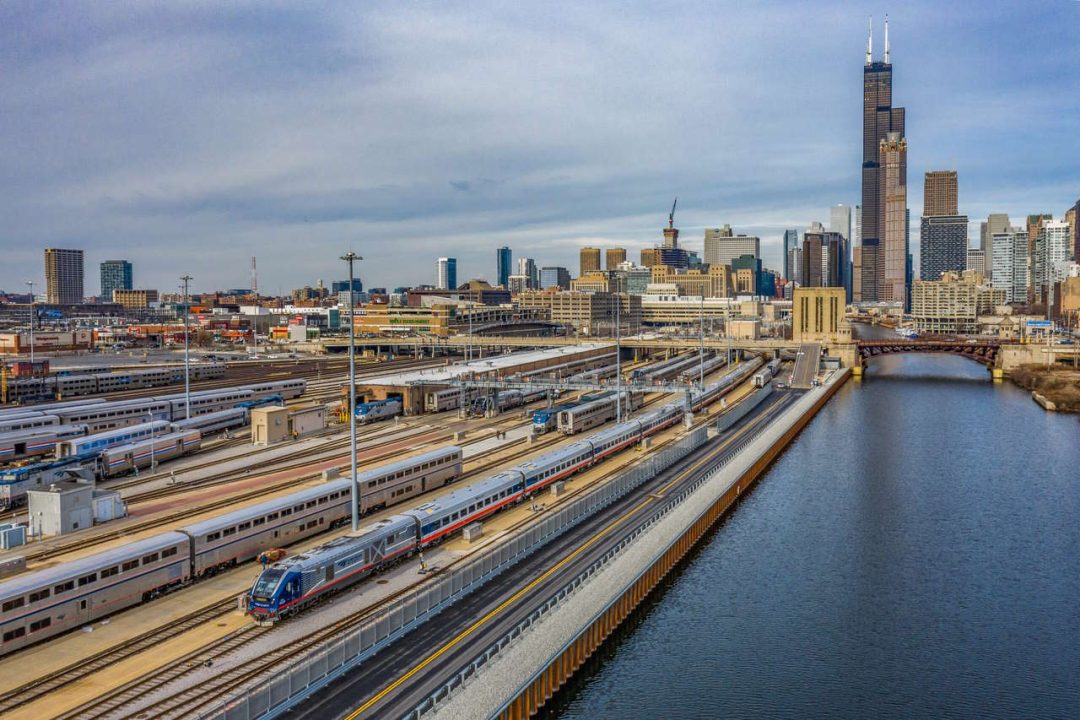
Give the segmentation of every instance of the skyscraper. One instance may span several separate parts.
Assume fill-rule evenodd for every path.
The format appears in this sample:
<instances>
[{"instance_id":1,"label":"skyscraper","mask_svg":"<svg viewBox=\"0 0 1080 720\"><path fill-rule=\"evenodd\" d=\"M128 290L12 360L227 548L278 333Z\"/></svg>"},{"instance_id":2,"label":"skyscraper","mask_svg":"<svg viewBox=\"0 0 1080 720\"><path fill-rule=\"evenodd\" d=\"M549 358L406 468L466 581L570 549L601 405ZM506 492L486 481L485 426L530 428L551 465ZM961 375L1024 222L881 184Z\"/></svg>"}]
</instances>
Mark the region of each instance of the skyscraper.
<instances>
[{"instance_id":1,"label":"skyscraper","mask_svg":"<svg viewBox=\"0 0 1080 720\"><path fill-rule=\"evenodd\" d=\"M707 229L705 234L704 253L704 263L711 265L721 264L730 266L734 259L747 254L760 258L760 238L755 236L723 234L710 232L714 229ZM730 228L725 229L730 233Z\"/></svg>"},{"instance_id":2,"label":"skyscraper","mask_svg":"<svg viewBox=\"0 0 1080 720\"><path fill-rule=\"evenodd\" d=\"M1037 302L1037 295L1036 280L1034 271L1037 260L1037 243L1043 221L1053 220L1052 214L1046 213L1027 215L1028 262L1029 274L1028 273L1029 284L1027 290L1027 303L1031 304Z\"/></svg>"},{"instance_id":3,"label":"skyscraper","mask_svg":"<svg viewBox=\"0 0 1080 720\"><path fill-rule=\"evenodd\" d=\"M984 251L986 264L985 273L987 277L991 277L993 272L993 237L998 234L1008 232L1010 225L1008 214L998 213L993 213L988 216L987 221L981 224L980 233L980 248Z\"/></svg>"},{"instance_id":4,"label":"skyscraper","mask_svg":"<svg viewBox=\"0 0 1080 720\"><path fill-rule=\"evenodd\" d=\"M925 173L924 182L924 217L954 216L958 214L958 176L956 171L945 170L943 171L929 171Z\"/></svg>"},{"instance_id":5,"label":"skyscraper","mask_svg":"<svg viewBox=\"0 0 1080 720\"><path fill-rule=\"evenodd\" d=\"M71 305L82 303L84 296L84 257L83 250L46 248L44 252L45 256L46 296L48 304Z\"/></svg>"},{"instance_id":6,"label":"skyscraper","mask_svg":"<svg viewBox=\"0 0 1080 720\"><path fill-rule=\"evenodd\" d=\"M1039 236L1036 241L1035 261L1033 265L1033 284L1035 288L1036 302L1043 303L1048 302L1053 283L1062 281L1065 276L1066 267L1072 252L1072 238L1070 234L1070 227L1066 222L1051 219L1040 222Z\"/></svg>"},{"instance_id":7,"label":"skyscraper","mask_svg":"<svg viewBox=\"0 0 1080 720\"><path fill-rule=\"evenodd\" d=\"M533 259L527 257L518 259L518 275L528 278L527 285L529 289L537 289L540 287L539 276L539 271Z\"/></svg>"},{"instance_id":8,"label":"skyscraper","mask_svg":"<svg viewBox=\"0 0 1080 720\"><path fill-rule=\"evenodd\" d=\"M456 264L456 258L442 257L437 260L437 289L457 289Z\"/></svg>"},{"instance_id":9,"label":"skyscraper","mask_svg":"<svg viewBox=\"0 0 1080 720\"><path fill-rule=\"evenodd\" d=\"M791 274L792 268L790 263L791 259L790 255L792 249L798 246L798 229L787 229L784 234L783 243L783 277L788 280L794 279Z\"/></svg>"},{"instance_id":10,"label":"skyscraper","mask_svg":"<svg viewBox=\"0 0 1080 720\"><path fill-rule=\"evenodd\" d=\"M851 233L852 209L848 206L841 204L830 207L830 220L829 231L840 233L846 241L850 242L852 238Z\"/></svg>"},{"instance_id":11,"label":"skyscraper","mask_svg":"<svg viewBox=\"0 0 1080 720\"><path fill-rule=\"evenodd\" d=\"M547 289L552 288L566 290L570 289L570 273L566 268L558 266L547 266L540 269L540 289Z\"/></svg>"},{"instance_id":12,"label":"skyscraper","mask_svg":"<svg viewBox=\"0 0 1080 720\"><path fill-rule=\"evenodd\" d=\"M885 48L883 61L874 61L872 54L872 24L869 33L864 68L863 91L863 146L860 243L863 249L861 253L862 283L860 298L865 301L877 301L884 281L885 253L881 247L885 233L885 214L881 160L881 145L889 133L896 133L902 139L905 133L905 108L892 106L892 73L888 35L888 24L886 18L885 33Z\"/></svg>"},{"instance_id":13,"label":"skyscraper","mask_svg":"<svg viewBox=\"0 0 1080 720\"><path fill-rule=\"evenodd\" d=\"M993 264L991 282L993 287L1006 290L1006 303L1025 303L1027 299L1027 290L1029 283L1030 272L1028 264L1028 250L1027 233L1024 228L1009 227L1005 232L994 234L991 239L993 247Z\"/></svg>"},{"instance_id":14,"label":"skyscraper","mask_svg":"<svg viewBox=\"0 0 1080 720\"><path fill-rule=\"evenodd\" d=\"M877 300L907 304L908 224L906 181L906 166L907 142L899 132L889 132L880 144L879 186L880 190L879 209L884 212L878 229L881 236L878 245L879 264L877 270L879 279Z\"/></svg>"},{"instance_id":15,"label":"skyscraper","mask_svg":"<svg viewBox=\"0 0 1080 720\"><path fill-rule=\"evenodd\" d=\"M605 266L608 271L616 270L620 264L626 260L626 250L623 248L608 248L605 253Z\"/></svg>"},{"instance_id":16,"label":"skyscraper","mask_svg":"<svg viewBox=\"0 0 1080 720\"><path fill-rule=\"evenodd\" d=\"M579 257L579 275L584 275L590 272L595 272L601 270L601 249L592 247L585 247L580 250Z\"/></svg>"},{"instance_id":17,"label":"skyscraper","mask_svg":"<svg viewBox=\"0 0 1080 720\"><path fill-rule=\"evenodd\" d=\"M497 284L504 288L508 288L508 278L511 273L512 257L512 253L510 248L505 246L497 249L497 271L496 276Z\"/></svg>"},{"instance_id":18,"label":"skyscraper","mask_svg":"<svg viewBox=\"0 0 1080 720\"><path fill-rule=\"evenodd\" d=\"M110 260L100 263L100 280L101 290L100 297L102 302L113 302L113 290L133 290L132 266L130 262L122 260Z\"/></svg>"}]
</instances>

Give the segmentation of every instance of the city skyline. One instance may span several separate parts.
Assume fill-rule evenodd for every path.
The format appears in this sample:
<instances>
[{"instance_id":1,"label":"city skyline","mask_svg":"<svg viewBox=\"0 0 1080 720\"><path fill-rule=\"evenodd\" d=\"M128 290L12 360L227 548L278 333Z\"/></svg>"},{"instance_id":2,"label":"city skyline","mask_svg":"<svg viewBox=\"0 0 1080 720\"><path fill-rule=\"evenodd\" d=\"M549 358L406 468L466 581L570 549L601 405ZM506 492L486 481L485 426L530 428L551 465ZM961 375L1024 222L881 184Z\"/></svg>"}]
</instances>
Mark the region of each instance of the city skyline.
<instances>
[{"instance_id":1,"label":"city skyline","mask_svg":"<svg viewBox=\"0 0 1080 720\"><path fill-rule=\"evenodd\" d=\"M149 14L121 7L81 8L69 31L45 10L0 9L0 20L11 35L2 51L11 91L0 101L9 131L0 210L8 220L0 288L18 293L30 279L43 283L40 255L45 246L83 249L87 267L122 256L140 267L140 286L172 291L179 268L195 276L195 290L246 286L249 256L259 256L261 289L270 294L343 274L336 257L350 247L366 256L358 272L370 285L429 283L431 262L450 252L459 259L459 278L495 278L494 249L504 245L545 265L573 266L580 246L625 247L630 258L661 240L671 197L679 195L680 246L700 252L704 228L730 224L737 232L761 236L764 265L780 270L782 231L827 221L831 205L859 203L859 78L868 14L880 39L884 8L875 4L836 3L783 9L688 6L666 14L558 7L471 13L452 7L301 13L284 9L176 9ZM1077 3L934 5L918 2L890 15L895 97L909 109L910 179L932 169L958 169L965 179L960 211L972 219L971 240L989 212L1060 215L1077 200L1069 163L1078 142L1067 126L1079 103L1065 88L1080 54L1066 31L1080 15ZM673 51L662 59L636 49L656 33L680 38ZM452 60L489 81L464 89L459 74L439 68L431 59ZM1037 43L1046 54L1009 53L995 39L1004 29L1019 48ZM356 109L363 98L376 98L393 123ZM778 109L812 104L831 114L804 118ZM921 183L909 182L908 207L921 208ZM115 82L132 65L151 57L128 83ZM403 265L399 247L427 260ZM661 100L671 89L680 97L676 110ZM80 114L70 110L91 98L101 101ZM742 40L734 51L718 49L723 40ZM501 38L488 48L479 39L495 34Z\"/></svg>"}]
</instances>

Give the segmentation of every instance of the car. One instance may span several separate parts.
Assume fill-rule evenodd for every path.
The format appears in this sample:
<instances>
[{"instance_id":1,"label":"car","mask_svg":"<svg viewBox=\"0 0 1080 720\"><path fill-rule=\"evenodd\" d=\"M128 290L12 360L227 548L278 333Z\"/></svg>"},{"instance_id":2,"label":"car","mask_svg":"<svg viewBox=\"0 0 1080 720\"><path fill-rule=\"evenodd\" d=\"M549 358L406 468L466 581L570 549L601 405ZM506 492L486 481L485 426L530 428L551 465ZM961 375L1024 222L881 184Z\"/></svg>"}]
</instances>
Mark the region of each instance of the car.
<instances>
[{"instance_id":1,"label":"car","mask_svg":"<svg viewBox=\"0 0 1080 720\"><path fill-rule=\"evenodd\" d=\"M775 389L786 389L789 387L788 384L780 381L775 381L773 385Z\"/></svg>"}]
</instances>

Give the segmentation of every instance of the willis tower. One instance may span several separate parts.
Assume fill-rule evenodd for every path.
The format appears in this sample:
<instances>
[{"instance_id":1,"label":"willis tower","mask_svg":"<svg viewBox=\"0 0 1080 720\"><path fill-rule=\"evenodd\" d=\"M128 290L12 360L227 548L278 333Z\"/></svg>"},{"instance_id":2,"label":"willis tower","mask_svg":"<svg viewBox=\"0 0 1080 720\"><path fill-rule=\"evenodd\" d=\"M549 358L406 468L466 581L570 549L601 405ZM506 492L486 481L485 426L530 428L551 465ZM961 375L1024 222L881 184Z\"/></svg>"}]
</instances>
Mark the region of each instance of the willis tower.
<instances>
[{"instance_id":1,"label":"willis tower","mask_svg":"<svg viewBox=\"0 0 1080 720\"><path fill-rule=\"evenodd\" d=\"M890 139L903 138L905 133L905 108L892 106L892 69L889 52L888 23L886 18L885 29L885 45L883 61L874 61L872 55L872 20L870 27L864 68L863 89L863 146L861 212L862 223L861 244L861 286L853 288L863 301L874 301L892 299L884 296L891 294L884 291L886 283L886 229L885 174L881 164L882 142Z\"/></svg>"}]
</instances>

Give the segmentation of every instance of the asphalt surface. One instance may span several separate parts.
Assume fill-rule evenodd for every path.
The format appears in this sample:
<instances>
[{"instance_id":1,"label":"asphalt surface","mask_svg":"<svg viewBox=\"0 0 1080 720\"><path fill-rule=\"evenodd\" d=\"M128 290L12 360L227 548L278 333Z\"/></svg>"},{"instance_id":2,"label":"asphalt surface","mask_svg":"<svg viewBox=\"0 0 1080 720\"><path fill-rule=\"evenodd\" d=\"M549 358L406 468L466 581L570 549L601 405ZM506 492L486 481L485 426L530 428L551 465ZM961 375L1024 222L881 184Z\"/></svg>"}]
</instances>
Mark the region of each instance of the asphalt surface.
<instances>
[{"instance_id":1,"label":"asphalt surface","mask_svg":"<svg viewBox=\"0 0 1080 720\"><path fill-rule=\"evenodd\" d=\"M685 486L692 483L732 451L733 446L771 421L802 394L798 392L777 393L731 429L630 493L502 573L498 578L470 594L318 692L284 716L294 718L396 718L409 711L589 565L641 525ZM649 495L671 483L661 496Z\"/></svg>"},{"instance_id":2,"label":"asphalt surface","mask_svg":"<svg viewBox=\"0 0 1080 720\"><path fill-rule=\"evenodd\" d=\"M800 388L806 389L810 388L819 368L821 351L821 345L817 343L806 343L801 345L797 355L796 363L791 378L791 387Z\"/></svg>"}]
</instances>

